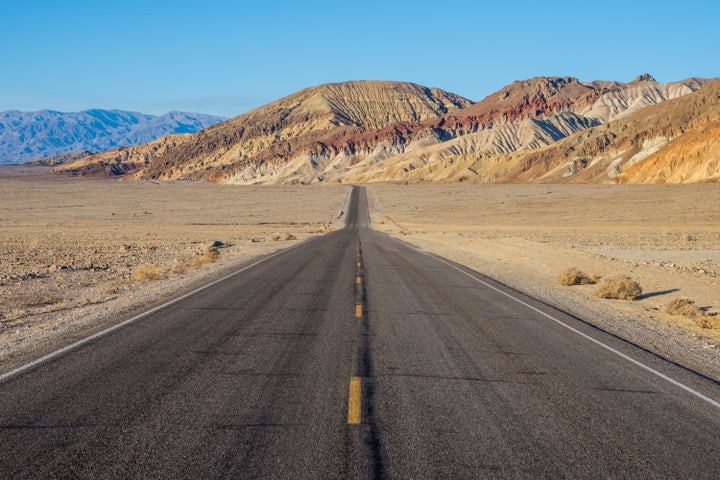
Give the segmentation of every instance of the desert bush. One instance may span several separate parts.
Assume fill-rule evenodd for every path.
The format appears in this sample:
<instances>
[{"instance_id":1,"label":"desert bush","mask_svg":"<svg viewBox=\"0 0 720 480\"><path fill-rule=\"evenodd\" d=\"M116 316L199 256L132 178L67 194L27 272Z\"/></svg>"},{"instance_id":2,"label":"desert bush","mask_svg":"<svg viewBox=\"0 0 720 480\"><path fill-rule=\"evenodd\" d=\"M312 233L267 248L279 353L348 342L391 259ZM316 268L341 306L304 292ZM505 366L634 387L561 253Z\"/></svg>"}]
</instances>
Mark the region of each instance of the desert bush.
<instances>
[{"instance_id":1,"label":"desert bush","mask_svg":"<svg viewBox=\"0 0 720 480\"><path fill-rule=\"evenodd\" d=\"M197 270L201 268L204 264L202 257L198 256L192 258L184 265L187 271Z\"/></svg>"},{"instance_id":2,"label":"desert bush","mask_svg":"<svg viewBox=\"0 0 720 480\"><path fill-rule=\"evenodd\" d=\"M609 277L603 278L599 284L595 294L598 298L610 299L633 300L643 293L640 285L630 277L623 275L616 275Z\"/></svg>"},{"instance_id":3,"label":"desert bush","mask_svg":"<svg viewBox=\"0 0 720 480\"><path fill-rule=\"evenodd\" d=\"M205 249L201 258L202 263L205 264L215 263L220 257L220 252L217 247L213 246L209 246L205 248Z\"/></svg>"},{"instance_id":4,"label":"desert bush","mask_svg":"<svg viewBox=\"0 0 720 480\"><path fill-rule=\"evenodd\" d=\"M585 285L598 283L595 276L590 276L574 267L571 267L561 272L557 278L557 283L564 286Z\"/></svg>"},{"instance_id":5,"label":"desert bush","mask_svg":"<svg viewBox=\"0 0 720 480\"><path fill-rule=\"evenodd\" d=\"M185 274L188 269L187 265L186 264L182 262L176 261L173 265L171 269L171 273L176 274Z\"/></svg>"},{"instance_id":6,"label":"desert bush","mask_svg":"<svg viewBox=\"0 0 720 480\"><path fill-rule=\"evenodd\" d=\"M667 314L678 316L684 316L693 317L704 316L705 314L693 301L685 298L680 298L672 301L666 305L663 309Z\"/></svg>"},{"instance_id":7,"label":"desert bush","mask_svg":"<svg viewBox=\"0 0 720 480\"><path fill-rule=\"evenodd\" d=\"M293 234L292 234L289 233L284 236L283 240L288 241L297 240L297 237Z\"/></svg>"},{"instance_id":8,"label":"desert bush","mask_svg":"<svg viewBox=\"0 0 720 480\"><path fill-rule=\"evenodd\" d=\"M217 247L213 245L209 245L204 250L202 254L194 257L184 263L177 262L172 268L172 272L176 274L181 274L191 270L197 270L203 267L204 265L214 263L220 258L220 253Z\"/></svg>"},{"instance_id":9,"label":"desert bush","mask_svg":"<svg viewBox=\"0 0 720 480\"><path fill-rule=\"evenodd\" d=\"M713 329L720 328L720 322L717 320L709 316L704 315L699 317L695 317L699 327L705 329Z\"/></svg>"},{"instance_id":10,"label":"desert bush","mask_svg":"<svg viewBox=\"0 0 720 480\"><path fill-rule=\"evenodd\" d=\"M135 269L133 274L133 278L137 280L155 280L163 278L163 270L157 266L149 265L141 265Z\"/></svg>"}]
</instances>

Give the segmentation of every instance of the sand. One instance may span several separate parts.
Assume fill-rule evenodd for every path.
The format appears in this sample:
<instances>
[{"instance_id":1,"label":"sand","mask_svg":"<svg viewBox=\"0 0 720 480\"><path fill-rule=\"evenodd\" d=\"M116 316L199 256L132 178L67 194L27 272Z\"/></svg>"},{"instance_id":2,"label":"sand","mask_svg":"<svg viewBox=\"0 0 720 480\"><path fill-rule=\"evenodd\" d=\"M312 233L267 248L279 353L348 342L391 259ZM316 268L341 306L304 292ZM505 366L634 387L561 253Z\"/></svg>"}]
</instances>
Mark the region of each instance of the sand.
<instances>
[{"instance_id":1,"label":"sand","mask_svg":"<svg viewBox=\"0 0 720 480\"><path fill-rule=\"evenodd\" d=\"M720 378L720 187L715 185L665 186L581 185L370 185L369 192L373 225L407 242L465 265L564 310L572 312L600 327L714 378ZM639 282L645 293L636 301L603 300L593 296L596 285L565 287L556 284L557 276L567 267L575 267L587 273L602 276L625 274ZM690 298L707 314L701 318L671 316L662 311L675 298Z\"/></svg>"}]
</instances>

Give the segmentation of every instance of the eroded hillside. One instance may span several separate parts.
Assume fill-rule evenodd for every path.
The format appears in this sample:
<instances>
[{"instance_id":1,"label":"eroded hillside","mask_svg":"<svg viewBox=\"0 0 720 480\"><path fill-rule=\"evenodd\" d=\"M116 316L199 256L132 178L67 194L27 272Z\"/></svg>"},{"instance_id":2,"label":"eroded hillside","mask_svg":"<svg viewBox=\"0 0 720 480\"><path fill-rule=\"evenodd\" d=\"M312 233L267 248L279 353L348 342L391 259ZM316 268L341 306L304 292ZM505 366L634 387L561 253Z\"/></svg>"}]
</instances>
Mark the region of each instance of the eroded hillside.
<instances>
[{"instance_id":1,"label":"eroded hillside","mask_svg":"<svg viewBox=\"0 0 720 480\"><path fill-rule=\"evenodd\" d=\"M629 83L599 81L584 83L573 77L541 77L515 82L475 104L454 94L409 83L370 81L349 82L311 87L161 148L152 144L132 150L87 158L60 169L82 174L124 175L130 178L168 180L190 178L234 184L403 181L416 182L449 181L500 182L531 181L593 182L620 181L703 181L714 178L703 164L687 172L677 146L672 160L662 161L663 174L640 170L633 174L630 167L661 151L669 141L706 120L698 117L686 127L681 114L670 114L642 122L654 106L698 92L708 81L693 78L680 82L663 84L644 74ZM701 157L712 149L712 128L692 151ZM626 131L636 132L632 140L620 135ZM637 122L630 127L617 127L627 120ZM112 168L108 168L108 158L112 158ZM688 112L700 111L690 106Z\"/></svg>"}]
</instances>

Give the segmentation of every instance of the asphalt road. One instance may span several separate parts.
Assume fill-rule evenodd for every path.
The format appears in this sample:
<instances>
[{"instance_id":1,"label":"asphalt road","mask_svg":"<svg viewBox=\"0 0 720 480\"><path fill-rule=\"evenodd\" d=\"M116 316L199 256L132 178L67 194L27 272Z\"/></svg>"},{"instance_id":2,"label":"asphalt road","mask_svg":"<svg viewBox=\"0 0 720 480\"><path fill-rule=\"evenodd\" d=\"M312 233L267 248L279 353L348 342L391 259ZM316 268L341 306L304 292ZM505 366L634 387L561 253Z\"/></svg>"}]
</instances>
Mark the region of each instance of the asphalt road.
<instances>
[{"instance_id":1,"label":"asphalt road","mask_svg":"<svg viewBox=\"0 0 720 480\"><path fill-rule=\"evenodd\" d=\"M347 227L273 256L225 280L61 354L0 380L0 478L409 478L720 478L720 386L469 270L418 251L369 227L365 191L355 188L347 214Z\"/></svg>"}]
</instances>

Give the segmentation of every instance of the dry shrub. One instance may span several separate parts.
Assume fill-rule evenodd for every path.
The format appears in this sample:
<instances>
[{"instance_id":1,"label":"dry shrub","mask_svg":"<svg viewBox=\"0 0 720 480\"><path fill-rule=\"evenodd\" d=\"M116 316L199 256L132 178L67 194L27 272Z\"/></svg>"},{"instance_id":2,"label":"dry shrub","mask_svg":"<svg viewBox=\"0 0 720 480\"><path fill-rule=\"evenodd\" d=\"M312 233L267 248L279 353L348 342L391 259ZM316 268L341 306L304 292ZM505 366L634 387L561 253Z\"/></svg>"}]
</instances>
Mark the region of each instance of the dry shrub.
<instances>
[{"instance_id":1,"label":"dry shrub","mask_svg":"<svg viewBox=\"0 0 720 480\"><path fill-rule=\"evenodd\" d=\"M664 307L664 311L670 315L694 317L704 316L705 314L693 301L685 298L680 298L672 301Z\"/></svg>"},{"instance_id":2,"label":"dry shrub","mask_svg":"<svg viewBox=\"0 0 720 480\"><path fill-rule=\"evenodd\" d=\"M220 253L217 247L213 246L209 246L205 248L205 249L201 258L201 263L206 264L214 263L220 258Z\"/></svg>"},{"instance_id":3,"label":"dry shrub","mask_svg":"<svg viewBox=\"0 0 720 480\"><path fill-rule=\"evenodd\" d=\"M705 329L713 329L720 328L720 322L717 320L709 316L704 315L700 317L696 317L696 320L699 327Z\"/></svg>"},{"instance_id":4,"label":"dry shrub","mask_svg":"<svg viewBox=\"0 0 720 480\"><path fill-rule=\"evenodd\" d=\"M171 269L171 273L176 274L185 274L188 269L187 265L181 262L176 262Z\"/></svg>"},{"instance_id":5,"label":"dry shrub","mask_svg":"<svg viewBox=\"0 0 720 480\"><path fill-rule=\"evenodd\" d=\"M564 286L586 285L597 283L596 276L590 276L574 267L571 267L561 272L557 278L557 283Z\"/></svg>"},{"instance_id":6,"label":"dry shrub","mask_svg":"<svg viewBox=\"0 0 720 480\"><path fill-rule=\"evenodd\" d=\"M196 257L192 258L184 265L187 271L191 271L201 269L204 264L201 257Z\"/></svg>"},{"instance_id":7,"label":"dry shrub","mask_svg":"<svg viewBox=\"0 0 720 480\"><path fill-rule=\"evenodd\" d=\"M609 277L603 278L599 284L595 294L598 298L610 299L633 300L643 293L640 285L630 277L623 275L616 275Z\"/></svg>"},{"instance_id":8,"label":"dry shrub","mask_svg":"<svg viewBox=\"0 0 720 480\"><path fill-rule=\"evenodd\" d=\"M288 241L297 240L297 237L293 234L292 234L289 233L284 236L283 240Z\"/></svg>"},{"instance_id":9,"label":"dry shrub","mask_svg":"<svg viewBox=\"0 0 720 480\"><path fill-rule=\"evenodd\" d=\"M176 263L172 269L172 273L177 274L182 274L188 271L197 270L208 264L215 263L220 257L220 253L217 247L211 245L206 247L202 254L192 258L185 263Z\"/></svg>"},{"instance_id":10,"label":"dry shrub","mask_svg":"<svg viewBox=\"0 0 720 480\"><path fill-rule=\"evenodd\" d=\"M155 280L163 278L163 270L157 266L149 265L141 265L135 269L133 274L133 278L137 280Z\"/></svg>"}]
</instances>

